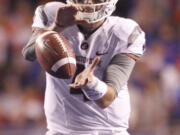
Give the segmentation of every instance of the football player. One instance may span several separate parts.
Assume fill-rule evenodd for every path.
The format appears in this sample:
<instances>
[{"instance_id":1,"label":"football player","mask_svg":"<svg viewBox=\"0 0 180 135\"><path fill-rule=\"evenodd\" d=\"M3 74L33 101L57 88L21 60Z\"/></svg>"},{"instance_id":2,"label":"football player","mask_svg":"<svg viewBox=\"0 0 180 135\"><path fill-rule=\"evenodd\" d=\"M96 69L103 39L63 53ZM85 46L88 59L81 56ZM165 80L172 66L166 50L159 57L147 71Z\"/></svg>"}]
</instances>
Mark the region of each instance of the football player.
<instances>
[{"instance_id":1,"label":"football player","mask_svg":"<svg viewBox=\"0 0 180 135\"><path fill-rule=\"evenodd\" d=\"M130 115L130 101L127 83L136 61L141 57L144 51L145 35L137 23L133 20L120 17L111 16L112 12L114 11L117 0L67 0L66 3L58 2L51 2L38 6L35 12L34 20L32 25L33 33L29 41L22 51L23 55L27 60L32 61L36 60L34 45L39 32L44 29L52 31L56 31L63 34L68 40L72 46L76 56L77 64L77 70L73 78L69 79L58 79L47 73L46 74L46 80L45 103L44 105L48 128L47 135L128 135L128 122Z\"/></svg>"}]
</instances>

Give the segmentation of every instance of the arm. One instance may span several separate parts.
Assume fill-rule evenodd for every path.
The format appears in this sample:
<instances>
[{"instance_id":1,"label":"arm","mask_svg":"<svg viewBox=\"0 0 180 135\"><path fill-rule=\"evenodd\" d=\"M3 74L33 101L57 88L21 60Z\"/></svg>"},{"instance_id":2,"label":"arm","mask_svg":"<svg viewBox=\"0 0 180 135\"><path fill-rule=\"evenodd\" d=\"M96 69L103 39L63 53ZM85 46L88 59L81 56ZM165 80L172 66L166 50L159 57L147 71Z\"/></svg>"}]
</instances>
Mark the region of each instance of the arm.
<instances>
[{"instance_id":1,"label":"arm","mask_svg":"<svg viewBox=\"0 0 180 135\"><path fill-rule=\"evenodd\" d=\"M96 104L103 108L104 108L110 105L118 94L121 89L122 86L127 83L134 66L136 61L139 60L142 55L144 51L145 38L145 34L144 33L139 26L136 23L131 33L128 37L128 39L127 50L123 52L125 53L118 54L112 58L112 59L104 74L104 76L103 81L107 84L108 88L108 90L106 94L101 98L100 99L95 101Z\"/></svg>"},{"instance_id":2,"label":"arm","mask_svg":"<svg viewBox=\"0 0 180 135\"><path fill-rule=\"evenodd\" d=\"M114 56L111 61L107 69L104 74L105 74L103 81L100 80L94 76L94 69L98 62L97 61L97 57L92 63L92 64L77 76L74 83L69 85L71 87L76 88L80 87L84 88L83 91L89 100L94 100L94 101L99 107L104 108L108 107L114 100L122 86L128 81L130 74L135 64L135 60L129 57L124 54L119 54L115 56Z\"/></svg>"},{"instance_id":3,"label":"arm","mask_svg":"<svg viewBox=\"0 0 180 135\"><path fill-rule=\"evenodd\" d=\"M35 61L36 59L35 49L36 39L38 36L42 31L43 30L55 31L60 33L61 32L66 28L69 26L74 25L72 24L87 22L87 20L78 20L76 16L78 11L78 10L82 10L80 8L76 7L73 5L62 5L61 8L60 6L56 12L56 16L53 23L49 26L46 26L48 21L48 18L45 12L44 11L44 6L39 6L36 11L35 14L34 23L36 27L35 28L33 24L33 31L32 35L30 39L24 48L23 47L22 53L25 59L31 61ZM37 27L38 26L40 27Z\"/></svg>"},{"instance_id":4,"label":"arm","mask_svg":"<svg viewBox=\"0 0 180 135\"><path fill-rule=\"evenodd\" d=\"M23 47L22 52L22 54L26 60L31 61L35 61L36 59L35 49L36 39L38 36L42 31L42 30L47 29L45 30L61 31L63 30L63 28L59 28L55 23L53 23L48 27L44 27L47 25L48 19L48 18L45 12L44 11L44 5L39 6L37 9L36 8L34 19L32 20L34 20L32 31L32 35L29 40L27 44ZM35 24L36 27L34 27ZM38 26L40 27L37 27Z\"/></svg>"},{"instance_id":5,"label":"arm","mask_svg":"<svg viewBox=\"0 0 180 135\"><path fill-rule=\"evenodd\" d=\"M119 91L120 91L122 86L127 83L128 80L133 69L135 64L135 60L129 57L125 54L118 54L114 56L108 66L104 74L103 81L107 84L107 88L108 88L107 92L103 97L98 100L95 101L96 104L102 108L106 108L107 107L112 103L116 96L118 96Z\"/></svg>"},{"instance_id":6,"label":"arm","mask_svg":"<svg viewBox=\"0 0 180 135\"><path fill-rule=\"evenodd\" d=\"M104 96L98 100L97 100L94 102L102 108L104 108L110 105L118 94L121 89L122 86L127 83L128 80L135 64L136 60L140 60L139 59L142 55L144 51L145 38L145 34L137 24L136 23L128 38L127 50L124 51L120 54L118 54L112 58L112 59L104 74L104 76L103 80L107 85L108 90Z\"/></svg>"}]
</instances>

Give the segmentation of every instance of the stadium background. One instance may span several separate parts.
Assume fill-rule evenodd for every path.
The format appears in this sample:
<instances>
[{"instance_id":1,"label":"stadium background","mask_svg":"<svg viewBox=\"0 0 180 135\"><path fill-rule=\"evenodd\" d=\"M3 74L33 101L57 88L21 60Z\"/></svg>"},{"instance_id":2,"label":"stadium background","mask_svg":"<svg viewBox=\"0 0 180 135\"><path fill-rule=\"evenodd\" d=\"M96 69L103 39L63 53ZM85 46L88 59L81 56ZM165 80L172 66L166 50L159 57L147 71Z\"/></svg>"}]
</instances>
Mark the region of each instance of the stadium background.
<instances>
[{"instance_id":1,"label":"stadium background","mask_svg":"<svg viewBox=\"0 0 180 135\"><path fill-rule=\"evenodd\" d=\"M179 135L180 131L180 0L118 0L117 9L114 14L135 19L146 33L146 52L142 59L137 63L134 71L130 79L129 84L131 96L132 108L132 114L130 122L130 127L129 131L134 135ZM48 0L0 0L0 135L42 135L45 131L45 121L43 109L44 83L45 85L44 74L37 62L32 63L24 60L21 54L21 49L27 42L31 34L31 27L34 10L38 4L46 2Z\"/></svg>"}]
</instances>

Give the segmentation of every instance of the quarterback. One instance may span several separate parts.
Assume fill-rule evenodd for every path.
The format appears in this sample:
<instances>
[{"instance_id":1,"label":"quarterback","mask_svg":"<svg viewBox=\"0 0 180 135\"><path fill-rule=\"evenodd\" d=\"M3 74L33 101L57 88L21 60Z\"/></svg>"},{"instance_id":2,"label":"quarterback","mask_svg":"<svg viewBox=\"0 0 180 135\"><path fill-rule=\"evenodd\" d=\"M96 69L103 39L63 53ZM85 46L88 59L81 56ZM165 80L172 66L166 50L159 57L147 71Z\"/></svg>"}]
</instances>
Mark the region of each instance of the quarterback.
<instances>
[{"instance_id":1,"label":"quarterback","mask_svg":"<svg viewBox=\"0 0 180 135\"><path fill-rule=\"evenodd\" d=\"M128 122L130 115L130 102L127 84L128 84L128 80L136 62L144 53L145 35L137 23L133 20L120 17L111 16L111 15L115 8L118 0L66 0L66 4L59 1L49 2L43 5L38 6L35 12L32 28L33 32L32 36L27 44L23 49L22 52L26 60L32 61L36 60L35 47L36 38L41 31L45 29L51 31L55 31L63 34L64 37L68 40L72 47L76 56L77 66L77 70L74 76L70 79L60 79L46 73L46 86L44 106L47 123L47 135L128 135Z\"/></svg>"}]
</instances>

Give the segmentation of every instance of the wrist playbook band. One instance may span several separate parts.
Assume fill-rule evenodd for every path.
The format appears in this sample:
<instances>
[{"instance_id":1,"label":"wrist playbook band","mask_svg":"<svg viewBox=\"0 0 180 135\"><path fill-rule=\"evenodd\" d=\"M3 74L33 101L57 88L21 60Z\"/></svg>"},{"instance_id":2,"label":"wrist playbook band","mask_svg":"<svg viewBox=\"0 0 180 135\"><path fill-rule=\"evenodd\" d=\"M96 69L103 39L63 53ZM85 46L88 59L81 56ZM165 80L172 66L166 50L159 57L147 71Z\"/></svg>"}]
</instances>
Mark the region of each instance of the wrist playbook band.
<instances>
[{"instance_id":1,"label":"wrist playbook band","mask_svg":"<svg viewBox=\"0 0 180 135\"><path fill-rule=\"evenodd\" d=\"M84 93L89 100L97 100L104 96L107 91L107 87L106 83L105 83L97 78L97 77L94 76L93 79L93 81L89 83L82 89Z\"/></svg>"}]
</instances>

